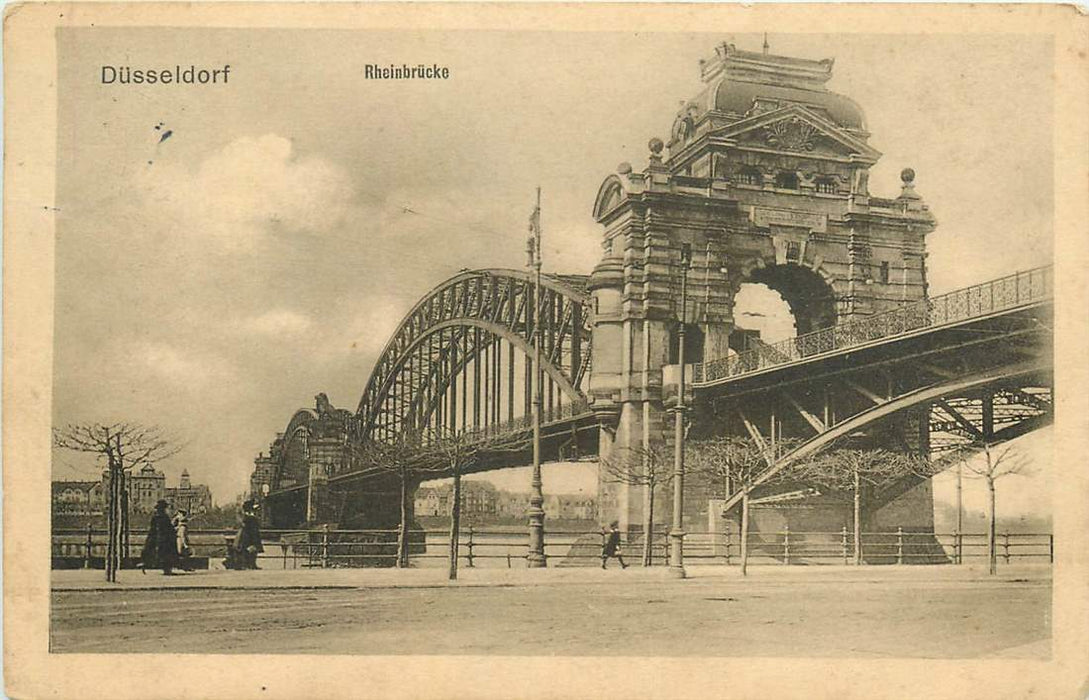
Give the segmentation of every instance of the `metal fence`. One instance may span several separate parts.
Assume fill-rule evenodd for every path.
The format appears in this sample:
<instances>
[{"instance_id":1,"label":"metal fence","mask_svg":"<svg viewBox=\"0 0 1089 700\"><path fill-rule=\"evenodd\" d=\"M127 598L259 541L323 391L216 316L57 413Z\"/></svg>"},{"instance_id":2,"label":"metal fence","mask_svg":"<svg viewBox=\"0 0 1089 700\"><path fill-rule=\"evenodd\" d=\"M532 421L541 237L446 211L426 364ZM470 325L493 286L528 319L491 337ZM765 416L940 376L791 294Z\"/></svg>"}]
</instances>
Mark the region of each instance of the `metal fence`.
<instances>
[{"instance_id":1,"label":"metal fence","mask_svg":"<svg viewBox=\"0 0 1089 700\"><path fill-rule=\"evenodd\" d=\"M398 547L398 530L338 530L325 528L305 530L265 530L264 551L259 557L260 567L286 569L394 566ZM988 560L987 536L982 533L936 533L899 531L862 533L862 561L866 564L957 564ZM854 539L851 531L793 532L788 529L778 532L750 532L748 543L749 565L789 565L849 564L854 561ZM519 568L526 566L528 535L524 529L500 528L478 528L471 526L461 530L458 544L459 564L466 567ZM596 530L545 533L545 549L549 566L597 566L607 533ZM106 530L55 530L51 539L54 568L97 567L106 552ZM685 538L685 561L687 565L739 565L742 545L738 534L728 532L689 532ZM994 544L998 562L1008 564L1022 562L1052 563L1054 559L1054 536L1049 533L999 533ZM409 538L409 565L421 568L445 566L449 555L449 530L411 530ZM234 536L234 530L190 530L190 541L194 557L212 560L225 558ZM642 533L627 534L621 543L628 564L640 563L644 545ZM654 532L651 542L652 565L666 565L669 537L665 531ZM133 534L130 558L138 557L145 536Z\"/></svg>"},{"instance_id":2,"label":"metal fence","mask_svg":"<svg viewBox=\"0 0 1089 700\"><path fill-rule=\"evenodd\" d=\"M1049 299L1053 294L1053 266L1045 266L1016 273L1012 275L931 298L909 303L890 311L850 321L730 356L694 365L693 377L696 384L757 371L771 367L921 330L963 321Z\"/></svg>"}]
</instances>

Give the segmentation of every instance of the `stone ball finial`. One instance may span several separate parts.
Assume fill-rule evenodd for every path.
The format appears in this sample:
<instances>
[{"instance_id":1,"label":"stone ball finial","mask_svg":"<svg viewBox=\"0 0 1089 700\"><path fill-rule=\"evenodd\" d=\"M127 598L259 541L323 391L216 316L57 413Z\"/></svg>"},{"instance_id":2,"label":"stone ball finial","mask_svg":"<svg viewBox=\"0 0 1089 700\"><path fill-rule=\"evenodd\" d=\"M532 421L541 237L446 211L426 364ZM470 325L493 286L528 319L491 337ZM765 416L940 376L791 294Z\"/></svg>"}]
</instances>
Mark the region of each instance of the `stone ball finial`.
<instances>
[{"instance_id":1,"label":"stone ball finial","mask_svg":"<svg viewBox=\"0 0 1089 700\"><path fill-rule=\"evenodd\" d=\"M915 171L911 168L905 168L901 171L900 175L901 181L907 185L912 184L915 178Z\"/></svg>"},{"instance_id":2,"label":"stone ball finial","mask_svg":"<svg viewBox=\"0 0 1089 700\"><path fill-rule=\"evenodd\" d=\"M648 143L648 147L652 154L659 155L662 151L664 147L664 142L659 138L655 137L650 139Z\"/></svg>"},{"instance_id":3,"label":"stone ball finial","mask_svg":"<svg viewBox=\"0 0 1089 700\"><path fill-rule=\"evenodd\" d=\"M626 175L631 173L633 168L631 164L627 162L621 162L617 167L617 172L622 175Z\"/></svg>"}]
</instances>

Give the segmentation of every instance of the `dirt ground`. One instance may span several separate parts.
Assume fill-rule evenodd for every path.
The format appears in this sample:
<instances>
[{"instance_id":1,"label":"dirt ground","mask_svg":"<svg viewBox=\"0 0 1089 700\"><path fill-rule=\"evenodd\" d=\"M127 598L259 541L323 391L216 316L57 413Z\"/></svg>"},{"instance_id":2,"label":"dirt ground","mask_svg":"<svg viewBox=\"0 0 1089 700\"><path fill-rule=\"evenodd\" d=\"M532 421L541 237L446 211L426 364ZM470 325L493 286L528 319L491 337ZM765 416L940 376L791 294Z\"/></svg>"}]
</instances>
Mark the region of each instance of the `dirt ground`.
<instances>
[{"instance_id":1,"label":"dirt ground","mask_svg":"<svg viewBox=\"0 0 1089 700\"><path fill-rule=\"evenodd\" d=\"M943 579L939 576L818 576L703 577L685 581L629 576L631 571L610 570L587 577L532 584L280 589L61 590L53 593L51 640L53 652L134 652L547 655L894 657L955 658L1001 655L1046 658L1050 653L1051 576Z\"/></svg>"}]
</instances>

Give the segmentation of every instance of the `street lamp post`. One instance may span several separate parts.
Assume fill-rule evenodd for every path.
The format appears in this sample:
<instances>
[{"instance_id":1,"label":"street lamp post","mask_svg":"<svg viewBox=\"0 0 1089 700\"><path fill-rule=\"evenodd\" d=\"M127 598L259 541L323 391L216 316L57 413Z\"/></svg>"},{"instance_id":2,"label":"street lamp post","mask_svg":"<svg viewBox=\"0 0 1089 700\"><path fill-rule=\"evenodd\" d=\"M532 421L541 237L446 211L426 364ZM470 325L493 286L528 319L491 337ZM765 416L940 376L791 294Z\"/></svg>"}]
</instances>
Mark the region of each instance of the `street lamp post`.
<instances>
[{"instance_id":1,"label":"street lamp post","mask_svg":"<svg viewBox=\"0 0 1089 700\"><path fill-rule=\"evenodd\" d=\"M541 468L541 416L543 407L541 386L543 379L541 363L541 349L542 339L540 319L541 261L540 189L537 187L537 203L531 221L530 229L533 235L529 249L530 262L534 268L533 311L534 338L532 423L533 427L533 460L531 486L531 494L527 513L529 517L529 544L527 556L527 567L532 568L545 568L547 564L544 548L544 522L545 518Z\"/></svg>"},{"instance_id":2,"label":"street lamp post","mask_svg":"<svg viewBox=\"0 0 1089 700\"><path fill-rule=\"evenodd\" d=\"M674 470L673 519L670 535L671 539L670 562L669 571L672 577L684 579L686 575L683 562L683 542L685 533L683 529L684 479L685 466L684 435L685 394L685 357L687 290L687 276L692 257L691 244L681 243L681 301L680 322L678 336L678 361L680 369L677 400L674 410L674 429L675 433Z\"/></svg>"}]
</instances>

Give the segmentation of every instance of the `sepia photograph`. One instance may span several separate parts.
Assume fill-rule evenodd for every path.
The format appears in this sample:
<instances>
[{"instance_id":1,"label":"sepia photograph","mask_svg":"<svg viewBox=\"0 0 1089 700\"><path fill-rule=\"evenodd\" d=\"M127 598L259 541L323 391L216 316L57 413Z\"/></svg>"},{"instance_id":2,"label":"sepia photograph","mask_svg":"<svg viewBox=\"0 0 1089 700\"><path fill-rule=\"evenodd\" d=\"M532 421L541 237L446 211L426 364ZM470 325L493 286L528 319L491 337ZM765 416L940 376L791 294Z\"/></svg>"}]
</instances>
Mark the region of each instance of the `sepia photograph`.
<instances>
[{"instance_id":1,"label":"sepia photograph","mask_svg":"<svg viewBox=\"0 0 1089 700\"><path fill-rule=\"evenodd\" d=\"M574 657L597 664L741 659L854 661L1058 664L1058 558L1084 559L1084 510L1063 516L1065 466L1077 451L1056 425L1057 318L1060 199L1072 194L1061 170L1063 92L1055 13L1037 27L931 32L874 23L849 31L789 22L686 22L654 31L597 21L578 26L579 8L555 9L561 26L458 22L450 6L432 22L261 23L54 21L53 199L33 208L52 228L44 286L51 302L41 363L47 443L32 463L6 450L5 511L31 508L51 551L42 610L49 664L115 659L264 658L255 668L336 657L435 661ZM533 697L450 686L426 672L355 689L315 684L312 696ZM197 679L176 678L144 697L208 697ZM12 471L34 467L50 488L12 492ZM704 697L677 685L625 697ZM45 562L6 528L5 549ZM271 687L255 672L233 698ZM605 696L587 686L547 697ZM857 697L901 697L893 685Z\"/></svg>"}]
</instances>

